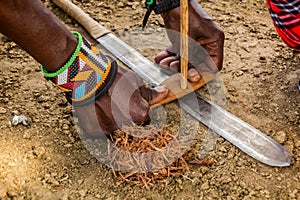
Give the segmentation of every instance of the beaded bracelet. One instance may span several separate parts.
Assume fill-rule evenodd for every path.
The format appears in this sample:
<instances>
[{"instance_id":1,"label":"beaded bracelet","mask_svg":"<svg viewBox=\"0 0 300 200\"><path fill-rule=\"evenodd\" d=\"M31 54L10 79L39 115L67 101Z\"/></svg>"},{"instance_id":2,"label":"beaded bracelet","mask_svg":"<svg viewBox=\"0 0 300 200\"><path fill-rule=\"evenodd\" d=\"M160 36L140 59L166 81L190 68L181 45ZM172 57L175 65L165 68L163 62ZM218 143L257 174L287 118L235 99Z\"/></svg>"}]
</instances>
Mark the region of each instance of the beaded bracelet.
<instances>
[{"instance_id":1,"label":"beaded bracelet","mask_svg":"<svg viewBox=\"0 0 300 200\"><path fill-rule=\"evenodd\" d=\"M45 68L41 65L41 69L45 77L53 82L55 86L64 91L69 102L76 106L83 106L92 103L106 92L112 84L116 75L118 66L115 60L109 56L106 56L100 53L97 48L90 44L86 39L82 37L80 33L76 32L71 32L78 37L78 43L76 48L74 52L68 62L61 68L57 71L52 73L47 72Z\"/></svg>"},{"instance_id":2,"label":"beaded bracelet","mask_svg":"<svg viewBox=\"0 0 300 200\"><path fill-rule=\"evenodd\" d=\"M82 37L80 33L76 32L72 32L72 34L76 35L78 39L78 42L75 50L68 62L61 68L57 71L52 73L48 73L44 67L42 66L41 65L41 69L45 77L52 78L57 76L67 69L75 60L78 55L79 52L81 48L82 42Z\"/></svg>"}]
</instances>

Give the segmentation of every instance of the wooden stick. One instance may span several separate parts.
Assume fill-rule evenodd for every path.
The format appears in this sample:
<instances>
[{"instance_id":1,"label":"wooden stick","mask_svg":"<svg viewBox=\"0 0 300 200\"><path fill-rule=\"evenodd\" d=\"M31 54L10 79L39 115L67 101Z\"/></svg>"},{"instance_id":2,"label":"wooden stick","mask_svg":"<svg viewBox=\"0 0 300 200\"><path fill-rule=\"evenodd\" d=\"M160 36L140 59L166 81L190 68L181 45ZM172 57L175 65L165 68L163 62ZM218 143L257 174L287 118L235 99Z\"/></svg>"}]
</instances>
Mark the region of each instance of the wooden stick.
<instances>
[{"instance_id":1,"label":"wooden stick","mask_svg":"<svg viewBox=\"0 0 300 200\"><path fill-rule=\"evenodd\" d=\"M187 88L188 68L188 0L180 0L180 21L181 27L180 32L181 30L180 41L180 48L181 60L180 58L181 66L181 73L183 78L181 80L181 89L185 89Z\"/></svg>"},{"instance_id":2,"label":"wooden stick","mask_svg":"<svg viewBox=\"0 0 300 200\"><path fill-rule=\"evenodd\" d=\"M52 0L53 2L54 3L68 14L84 27L91 36L95 39L96 39L110 32L110 31L106 29L97 22L91 18L91 17L78 7L69 0Z\"/></svg>"}]
</instances>

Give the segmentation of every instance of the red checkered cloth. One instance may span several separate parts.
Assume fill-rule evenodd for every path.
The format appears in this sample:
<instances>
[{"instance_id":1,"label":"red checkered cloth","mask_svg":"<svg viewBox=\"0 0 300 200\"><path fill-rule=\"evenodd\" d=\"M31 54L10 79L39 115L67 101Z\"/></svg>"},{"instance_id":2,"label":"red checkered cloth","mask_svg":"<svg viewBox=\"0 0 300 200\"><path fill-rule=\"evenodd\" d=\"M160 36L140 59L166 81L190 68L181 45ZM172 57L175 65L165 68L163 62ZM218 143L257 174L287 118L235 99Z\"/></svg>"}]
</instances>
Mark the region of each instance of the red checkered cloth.
<instances>
[{"instance_id":1,"label":"red checkered cloth","mask_svg":"<svg viewBox=\"0 0 300 200\"><path fill-rule=\"evenodd\" d=\"M300 0L266 0L269 11L274 23L276 30L284 42L289 46L299 51L300 51Z\"/></svg>"}]
</instances>

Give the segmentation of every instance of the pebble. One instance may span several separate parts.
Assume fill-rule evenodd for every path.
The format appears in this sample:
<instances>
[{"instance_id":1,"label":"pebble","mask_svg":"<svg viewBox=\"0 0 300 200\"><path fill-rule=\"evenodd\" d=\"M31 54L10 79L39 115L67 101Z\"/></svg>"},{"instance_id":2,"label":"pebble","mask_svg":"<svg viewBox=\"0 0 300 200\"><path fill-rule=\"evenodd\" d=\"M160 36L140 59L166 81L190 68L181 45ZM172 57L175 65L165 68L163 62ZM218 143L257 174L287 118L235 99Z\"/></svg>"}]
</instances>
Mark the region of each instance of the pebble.
<instances>
[{"instance_id":1,"label":"pebble","mask_svg":"<svg viewBox=\"0 0 300 200\"><path fill-rule=\"evenodd\" d=\"M69 130L69 125L67 124L63 124L62 129L65 130Z\"/></svg>"},{"instance_id":2,"label":"pebble","mask_svg":"<svg viewBox=\"0 0 300 200\"><path fill-rule=\"evenodd\" d=\"M26 126L27 126L32 122L31 118L27 118L27 117L23 115L17 116L19 115L15 115L12 120L11 122L12 123L10 124L15 126L21 123Z\"/></svg>"},{"instance_id":3,"label":"pebble","mask_svg":"<svg viewBox=\"0 0 300 200\"><path fill-rule=\"evenodd\" d=\"M126 6L123 2L119 2L117 5L117 7L122 8L124 8Z\"/></svg>"},{"instance_id":4,"label":"pebble","mask_svg":"<svg viewBox=\"0 0 300 200\"><path fill-rule=\"evenodd\" d=\"M17 197L18 195L16 192L12 191L8 191L7 193L8 197L13 198Z\"/></svg>"},{"instance_id":5,"label":"pebble","mask_svg":"<svg viewBox=\"0 0 300 200\"><path fill-rule=\"evenodd\" d=\"M182 180L180 179L176 179L176 182L180 185L182 185Z\"/></svg>"},{"instance_id":6,"label":"pebble","mask_svg":"<svg viewBox=\"0 0 300 200\"><path fill-rule=\"evenodd\" d=\"M209 183L210 182L206 181L201 185L200 189L202 190L206 190L209 189Z\"/></svg>"},{"instance_id":7,"label":"pebble","mask_svg":"<svg viewBox=\"0 0 300 200\"><path fill-rule=\"evenodd\" d=\"M44 147L37 147L33 150L33 154L38 157L42 157L45 153L46 151Z\"/></svg>"},{"instance_id":8,"label":"pebble","mask_svg":"<svg viewBox=\"0 0 300 200\"><path fill-rule=\"evenodd\" d=\"M205 166L204 166L200 168L201 173L204 174L209 171L209 168Z\"/></svg>"},{"instance_id":9,"label":"pebble","mask_svg":"<svg viewBox=\"0 0 300 200\"><path fill-rule=\"evenodd\" d=\"M13 110L11 113L14 115L19 115L20 114L18 110Z\"/></svg>"},{"instance_id":10,"label":"pebble","mask_svg":"<svg viewBox=\"0 0 300 200\"><path fill-rule=\"evenodd\" d=\"M32 137L31 132L30 130L25 130L24 135L23 133L23 138L26 139L31 139L31 135Z\"/></svg>"},{"instance_id":11,"label":"pebble","mask_svg":"<svg viewBox=\"0 0 300 200\"><path fill-rule=\"evenodd\" d=\"M69 143L67 144L65 144L64 147L69 148L71 148L73 145Z\"/></svg>"},{"instance_id":12,"label":"pebble","mask_svg":"<svg viewBox=\"0 0 300 200\"><path fill-rule=\"evenodd\" d=\"M259 103L255 103L253 106L254 108L259 109L261 108L261 105Z\"/></svg>"},{"instance_id":13,"label":"pebble","mask_svg":"<svg viewBox=\"0 0 300 200\"><path fill-rule=\"evenodd\" d=\"M1 107L0 108L0 114L5 114L7 111L5 108Z\"/></svg>"},{"instance_id":14,"label":"pebble","mask_svg":"<svg viewBox=\"0 0 300 200\"><path fill-rule=\"evenodd\" d=\"M286 141L287 137L285 132L284 131L280 131L278 132L274 135L274 139L281 144L282 144Z\"/></svg>"},{"instance_id":15,"label":"pebble","mask_svg":"<svg viewBox=\"0 0 300 200\"><path fill-rule=\"evenodd\" d=\"M46 174L45 177L45 181L48 183L53 185L54 186L59 186L59 182L53 177L49 174Z\"/></svg>"},{"instance_id":16,"label":"pebble","mask_svg":"<svg viewBox=\"0 0 300 200\"><path fill-rule=\"evenodd\" d=\"M234 75L237 77L243 76L244 74L245 73L241 70L234 72Z\"/></svg>"},{"instance_id":17,"label":"pebble","mask_svg":"<svg viewBox=\"0 0 300 200\"><path fill-rule=\"evenodd\" d=\"M227 176L223 176L220 178L220 182L224 184L226 184L232 181L231 177Z\"/></svg>"},{"instance_id":18,"label":"pebble","mask_svg":"<svg viewBox=\"0 0 300 200\"><path fill-rule=\"evenodd\" d=\"M241 181L238 183L240 187L244 189L247 188L247 184L245 182Z\"/></svg>"}]
</instances>

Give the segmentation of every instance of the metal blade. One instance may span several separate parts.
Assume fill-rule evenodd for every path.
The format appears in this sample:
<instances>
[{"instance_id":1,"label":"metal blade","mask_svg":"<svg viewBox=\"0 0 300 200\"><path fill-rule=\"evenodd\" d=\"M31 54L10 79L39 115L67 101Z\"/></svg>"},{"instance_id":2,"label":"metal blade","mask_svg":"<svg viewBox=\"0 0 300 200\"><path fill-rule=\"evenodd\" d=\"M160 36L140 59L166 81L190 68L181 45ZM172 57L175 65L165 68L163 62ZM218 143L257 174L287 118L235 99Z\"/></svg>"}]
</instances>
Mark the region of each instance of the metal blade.
<instances>
[{"instance_id":1,"label":"metal blade","mask_svg":"<svg viewBox=\"0 0 300 200\"><path fill-rule=\"evenodd\" d=\"M196 101L189 101L189 95L181 98L180 105L183 109L195 118L208 127L227 140L250 156L266 164L273 166L290 166L291 157L288 151L281 145L252 126L231 114L221 107L211 102L197 94L198 104L200 105L193 105ZM169 72L162 69L156 64L155 64L146 58L130 46L112 34L107 34L97 39L98 42L127 66L137 73L146 81L154 86L158 86L169 77Z\"/></svg>"},{"instance_id":2,"label":"metal blade","mask_svg":"<svg viewBox=\"0 0 300 200\"><path fill-rule=\"evenodd\" d=\"M182 97L180 103L180 107L184 109L188 113L221 136L252 157L266 164L273 166L289 166L291 161L291 157L288 151L280 144L257 129L231 114L219 106L211 102L199 94L195 94L197 95L198 105L195 105L195 103L189 95Z\"/></svg>"},{"instance_id":3,"label":"metal blade","mask_svg":"<svg viewBox=\"0 0 300 200\"><path fill-rule=\"evenodd\" d=\"M158 86L159 85L170 76L164 72L157 64L155 64L148 59L146 58L133 48L118 38L114 35L109 33L97 39L98 42L112 54L116 57L128 67L134 71L138 74L147 82L154 86Z\"/></svg>"}]
</instances>

